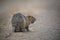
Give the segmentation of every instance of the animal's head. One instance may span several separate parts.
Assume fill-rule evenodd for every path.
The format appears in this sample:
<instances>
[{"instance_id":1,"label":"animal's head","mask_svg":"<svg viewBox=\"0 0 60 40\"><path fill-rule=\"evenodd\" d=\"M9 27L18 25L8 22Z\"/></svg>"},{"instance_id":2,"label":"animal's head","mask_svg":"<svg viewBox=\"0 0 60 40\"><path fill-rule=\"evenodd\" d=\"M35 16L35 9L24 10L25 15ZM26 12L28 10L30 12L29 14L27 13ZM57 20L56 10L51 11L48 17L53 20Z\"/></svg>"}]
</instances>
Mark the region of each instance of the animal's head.
<instances>
[{"instance_id":1,"label":"animal's head","mask_svg":"<svg viewBox=\"0 0 60 40\"><path fill-rule=\"evenodd\" d=\"M36 20L37 19L32 16L27 16L30 22L30 23L34 23Z\"/></svg>"}]
</instances>

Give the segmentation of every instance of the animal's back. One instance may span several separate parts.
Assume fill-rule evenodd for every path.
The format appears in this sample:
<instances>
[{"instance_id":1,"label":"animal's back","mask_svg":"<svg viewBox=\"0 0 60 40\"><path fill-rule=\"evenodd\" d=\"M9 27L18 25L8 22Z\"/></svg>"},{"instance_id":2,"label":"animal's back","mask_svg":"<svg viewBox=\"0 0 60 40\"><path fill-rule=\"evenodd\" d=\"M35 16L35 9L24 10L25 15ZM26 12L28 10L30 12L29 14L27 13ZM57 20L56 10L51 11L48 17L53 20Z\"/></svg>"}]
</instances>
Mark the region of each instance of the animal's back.
<instances>
[{"instance_id":1,"label":"animal's back","mask_svg":"<svg viewBox=\"0 0 60 40\"><path fill-rule=\"evenodd\" d=\"M24 16L22 14L18 13L14 15L13 14L12 22L12 26L17 26L19 23L19 25L23 23L24 19L23 18Z\"/></svg>"}]
</instances>

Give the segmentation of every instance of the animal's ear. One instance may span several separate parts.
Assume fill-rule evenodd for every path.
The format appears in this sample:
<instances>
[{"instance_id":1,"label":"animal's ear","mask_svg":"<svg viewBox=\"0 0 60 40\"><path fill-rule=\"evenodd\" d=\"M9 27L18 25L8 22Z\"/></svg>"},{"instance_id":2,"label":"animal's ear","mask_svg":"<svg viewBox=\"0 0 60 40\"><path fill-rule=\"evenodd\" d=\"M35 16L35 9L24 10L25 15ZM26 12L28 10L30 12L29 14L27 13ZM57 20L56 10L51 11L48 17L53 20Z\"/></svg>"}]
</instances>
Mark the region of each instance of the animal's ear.
<instances>
[{"instance_id":1,"label":"animal's ear","mask_svg":"<svg viewBox=\"0 0 60 40\"><path fill-rule=\"evenodd\" d=\"M34 23L36 20L37 19L32 16L28 16L29 21L32 23Z\"/></svg>"},{"instance_id":2,"label":"animal's ear","mask_svg":"<svg viewBox=\"0 0 60 40\"><path fill-rule=\"evenodd\" d=\"M36 18L32 17L32 19L31 23L34 23L36 20Z\"/></svg>"}]
</instances>

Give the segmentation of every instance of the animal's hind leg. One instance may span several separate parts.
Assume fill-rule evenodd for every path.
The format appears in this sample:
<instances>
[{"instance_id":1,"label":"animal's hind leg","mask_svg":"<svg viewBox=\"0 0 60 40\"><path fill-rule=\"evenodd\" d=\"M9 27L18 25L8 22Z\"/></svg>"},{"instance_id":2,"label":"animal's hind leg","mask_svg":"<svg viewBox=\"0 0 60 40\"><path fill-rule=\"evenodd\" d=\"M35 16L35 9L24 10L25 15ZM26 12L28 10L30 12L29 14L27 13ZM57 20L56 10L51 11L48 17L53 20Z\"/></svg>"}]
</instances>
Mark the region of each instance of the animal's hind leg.
<instances>
[{"instance_id":1,"label":"animal's hind leg","mask_svg":"<svg viewBox=\"0 0 60 40\"><path fill-rule=\"evenodd\" d=\"M17 28L16 26L14 32L18 32L17 31L16 27Z\"/></svg>"},{"instance_id":2,"label":"animal's hind leg","mask_svg":"<svg viewBox=\"0 0 60 40\"><path fill-rule=\"evenodd\" d=\"M15 32L19 32L19 28L20 29L18 25L16 28L15 26Z\"/></svg>"},{"instance_id":3,"label":"animal's hind leg","mask_svg":"<svg viewBox=\"0 0 60 40\"><path fill-rule=\"evenodd\" d=\"M25 28L21 26L20 27L19 31L22 32L26 31L25 30Z\"/></svg>"},{"instance_id":4,"label":"animal's hind leg","mask_svg":"<svg viewBox=\"0 0 60 40\"><path fill-rule=\"evenodd\" d=\"M22 32L23 32L21 26L19 31Z\"/></svg>"}]
</instances>

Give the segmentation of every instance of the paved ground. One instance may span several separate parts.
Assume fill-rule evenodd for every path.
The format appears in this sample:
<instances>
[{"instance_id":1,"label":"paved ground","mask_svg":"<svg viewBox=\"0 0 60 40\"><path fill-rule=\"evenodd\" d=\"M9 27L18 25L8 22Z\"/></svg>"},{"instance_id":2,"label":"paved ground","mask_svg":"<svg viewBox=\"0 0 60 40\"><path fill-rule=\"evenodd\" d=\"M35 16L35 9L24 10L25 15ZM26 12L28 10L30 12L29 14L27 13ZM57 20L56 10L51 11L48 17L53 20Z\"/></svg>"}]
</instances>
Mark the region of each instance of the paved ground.
<instances>
[{"instance_id":1,"label":"paved ground","mask_svg":"<svg viewBox=\"0 0 60 40\"><path fill-rule=\"evenodd\" d=\"M9 40L40 40L38 32L38 30L34 30L36 31L24 32L14 33L8 38L6 39Z\"/></svg>"}]
</instances>

